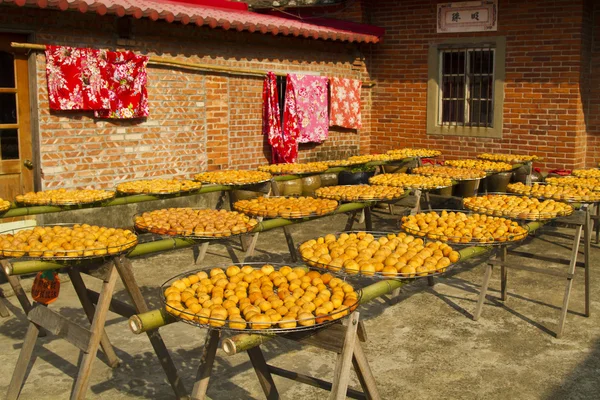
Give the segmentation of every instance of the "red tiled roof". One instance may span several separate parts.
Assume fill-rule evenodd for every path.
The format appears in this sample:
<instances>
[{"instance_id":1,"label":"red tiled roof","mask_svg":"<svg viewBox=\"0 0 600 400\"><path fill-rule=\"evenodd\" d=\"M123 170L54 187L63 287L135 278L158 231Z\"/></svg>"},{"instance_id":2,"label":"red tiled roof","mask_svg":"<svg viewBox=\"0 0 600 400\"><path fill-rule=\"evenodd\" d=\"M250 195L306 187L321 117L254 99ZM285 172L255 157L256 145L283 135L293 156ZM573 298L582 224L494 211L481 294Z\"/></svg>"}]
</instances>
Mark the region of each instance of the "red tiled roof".
<instances>
[{"instance_id":1,"label":"red tiled roof","mask_svg":"<svg viewBox=\"0 0 600 400\"><path fill-rule=\"evenodd\" d=\"M348 24L343 27L327 25L324 21L311 23L270 15L255 13L246 10L247 6L243 3L236 3L223 0L183 0L179 1L139 0L0 0L0 4L13 4L19 6L32 6L45 9L77 10L83 13L94 12L100 15L110 14L120 16L131 16L138 19L149 18L155 21L160 19L170 23L177 22L184 24L195 24L199 26L207 25L212 28L233 29L238 31L259 32L263 34L267 34L352 42L377 43L384 32L379 28L362 25L362 29L353 29L359 24ZM365 34L365 27L375 34Z\"/></svg>"}]
</instances>

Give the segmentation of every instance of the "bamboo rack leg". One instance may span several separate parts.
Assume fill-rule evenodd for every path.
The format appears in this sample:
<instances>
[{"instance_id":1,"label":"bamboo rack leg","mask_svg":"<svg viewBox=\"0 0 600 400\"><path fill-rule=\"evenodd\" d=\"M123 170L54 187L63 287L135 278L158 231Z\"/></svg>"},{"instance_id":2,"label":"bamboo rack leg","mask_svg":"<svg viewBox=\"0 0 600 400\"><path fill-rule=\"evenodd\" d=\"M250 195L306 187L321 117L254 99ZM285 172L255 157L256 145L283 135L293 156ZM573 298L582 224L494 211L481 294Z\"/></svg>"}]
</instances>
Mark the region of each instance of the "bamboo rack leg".
<instances>
[{"instance_id":1,"label":"bamboo rack leg","mask_svg":"<svg viewBox=\"0 0 600 400\"><path fill-rule=\"evenodd\" d=\"M208 386L220 337L220 331L218 330L209 329L207 334L200 366L199 367L191 398L194 400L205 400Z\"/></svg>"},{"instance_id":2,"label":"bamboo rack leg","mask_svg":"<svg viewBox=\"0 0 600 400\"><path fill-rule=\"evenodd\" d=\"M7 391L6 400L15 400L18 398L25 379L27 368L31 360L32 355L38 336L41 332L39 327L30 321L28 328L13 374Z\"/></svg>"},{"instance_id":3,"label":"bamboo rack leg","mask_svg":"<svg viewBox=\"0 0 600 400\"><path fill-rule=\"evenodd\" d=\"M243 235L239 237L241 248L243 252L247 252L250 243L247 236ZM229 205L229 209L233 211L234 209L234 204L233 199L232 192L227 192L227 194Z\"/></svg>"},{"instance_id":4,"label":"bamboo rack leg","mask_svg":"<svg viewBox=\"0 0 600 400\"><path fill-rule=\"evenodd\" d=\"M158 329L146 332L147 335L163 369L175 394L178 399L183 399L188 397L186 389L177 372L175 365L158 330ZM135 279L133 272L131 261L126 258L117 258L115 264L125 288L129 295L138 313L143 313L149 311L147 304L143 296Z\"/></svg>"},{"instance_id":5,"label":"bamboo rack leg","mask_svg":"<svg viewBox=\"0 0 600 400\"><path fill-rule=\"evenodd\" d=\"M568 273L569 275L565 289L562 308L561 307L560 317L556 334L556 338L560 338L562 335L567 316L570 294L572 287L576 264L577 264L577 260L582 231L582 227L580 224L576 229L574 241Z\"/></svg>"},{"instance_id":6,"label":"bamboo rack leg","mask_svg":"<svg viewBox=\"0 0 600 400\"><path fill-rule=\"evenodd\" d=\"M283 229L286 241L292 261L295 262L297 261L297 257L296 250L294 244L293 238L287 227L283 227Z\"/></svg>"},{"instance_id":7,"label":"bamboo rack leg","mask_svg":"<svg viewBox=\"0 0 600 400\"><path fill-rule=\"evenodd\" d=\"M223 191L221 191L221 192L216 205L215 208L218 210L222 208L225 201L226 193Z\"/></svg>"},{"instance_id":8,"label":"bamboo rack leg","mask_svg":"<svg viewBox=\"0 0 600 400\"><path fill-rule=\"evenodd\" d=\"M346 231L350 231L352 228L354 224L357 211L354 211L349 213L348 219L344 230Z\"/></svg>"},{"instance_id":9,"label":"bamboo rack leg","mask_svg":"<svg viewBox=\"0 0 600 400\"><path fill-rule=\"evenodd\" d=\"M242 262L244 262L246 258L253 256L259 236L259 233L255 233L252 237L249 244L248 249L247 249L243 259ZM262 222L264 218L262 217L258 217L257 220L260 224ZM267 195L267 197L272 192L268 191L270 192Z\"/></svg>"},{"instance_id":10,"label":"bamboo rack leg","mask_svg":"<svg viewBox=\"0 0 600 400\"><path fill-rule=\"evenodd\" d=\"M600 204L596 204L596 220L594 223L594 228L596 231L596 244L600 243Z\"/></svg>"},{"instance_id":11,"label":"bamboo rack leg","mask_svg":"<svg viewBox=\"0 0 600 400\"><path fill-rule=\"evenodd\" d=\"M359 316L359 312L354 312L348 321L344 344L342 351L338 356L333 380L333 384L329 400L345 400L350 378L350 371L352 364L352 360L354 349L356 342L357 331Z\"/></svg>"},{"instance_id":12,"label":"bamboo rack leg","mask_svg":"<svg viewBox=\"0 0 600 400\"><path fill-rule=\"evenodd\" d=\"M359 341L356 340L353 355L353 365L362 388L368 400L378 400L382 398L379 395L376 383L365 354Z\"/></svg>"},{"instance_id":13,"label":"bamboo rack leg","mask_svg":"<svg viewBox=\"0 0 600 400\"><path fill-rule=\"evenodd\" d=\"M253 234L251 239L247 242L248 244L248 248L246 251L243 262L247 257L251 257L255 254L254 253L258 239L260 233L256 232L258 233ZM264 197L270 197L273 192L273 183L269 187L268 191ZM258 217L257 219L259 223L263 221L263 217Z\"/></svg>"},{"instance_id":14,"label":"bamboo rack leg","mask_svg":"<svg viewBox=\"0 0 600 400\"><path fill-rule=\"evenodd\" d=\"M2 297L0 297L0 317L6 318L10 316L9 310L5 304L5 302L6 300Z\"/></svg>"},{"instance_id":15,"label":"bamboo rack leg","mask_svg":"<svg viewBox=\"0 0 600 400\"><path fill-rule=\"evenodd\" d=\"M68 268L68 274L71 280L72 284L81 303L85 313L90 323L92 323L94 316L95 308L88 295L87 289L79 271L78 271L73 268ZM108 364L111 368L115 368L119 366L120 362L108 337L105 330L102 329L100 344L108 360Z\"/></svg>"},{"instance_id":16,"label":"bamboo rack leg","mask_svg":"<svg viewBox=\"0 0 600 400\"><path fill-rule=\"evenodd\" d=\"M427 209L431 211L432 209L431 204L430 195L429 191L426 191L425 194L425 200Z\"/></svg>"},{"instance_id":17,"label":"bamboo rack leg","mask_svg":"<svg viewBox=\"0 0 600 400\"><path fill-rule=\"evenodd\" d=\"M264 356L258 345L257 347L247 350L247 352L262 388L266 396L267 400L278 400L280 397Z\"/></svg>"},{"instance_id":18,"label":"bamboo rack leg","mask_svg":"<svg viewBox=\"0 0 600 400\"><path fill-rule=\"evenodd\" d=\"M371 207L366 207L365 209L364 207L365 224L365 228L367 231L371 231L373 230L372 223L372 218Z\"/></svg>"},{"instance_id":19,"label":"bamboo rack leg","mask_svg":"<svg viewBox=\"0 0 600 400\"><path fill-rule=\"evenodd\" d=\"M421 209L420 203L421 201L422 191L417 189L417 190L414 191L414 195L416 199L416 201L415 205L411 211L411 215L412 214L418 213Z\"/></svg>"},{"instance_id":20,"label":"bamboo rack leg","mask_svg":"<svg viewBox=\"0 0 600 400\"><path fill-rule=\"evenodd\" d=\"M359 211L360 212L360 216L358 220L359 224L362 224L365 220L365 213L364 209Z\"/></svg>"},{"instance_id":21,"label":"bamboo rack leg","mask_svg":"<svg viewBox=\"0 0 600 400\"><path fill-rule=\"evenodd\" d=\"M500 257L502 262L501 267L501 300L506 302L507 298L507 276L508 268L503 264L506 262L507 252L507 248L506 246L502 246L500 250Z\"/></svg>"},{"instance_id":22,"label":"bamboo rack leg","mask_svg":"<svg viewBox=\"0 0 600 400\"><path fill-rule=\"evenodd\" d=\"M193 248L194 256L194 260L195 264L202 263L206 255L209 246L209 242L206 242L202 243L198 246L194 246Z\"/></svg>"},{"instance_id":23,"label":"bamboo rack leg","mask_svg":"<svg viewBox=\"0 0 600 400\"><path fill-rule=\"evenodd\" d=\"M92 369L92 365L97 353L113 293L118 275L114 263L111 263L106 277L103 283L91 328L91 335L87 350L84 354L81 363L77 379L71 395L71 400L81 400L85 399Z\"/></svg>"},{"instance_id":24,"label":"bamboo rack leg","mask_svg":"<svg viewBox=\"0 0 600 400\"><path fill-rule=\"evenodd\" d=\"M584 268L585 302L585 310L584 315L589 318L590 315L590 262L591 240L591 220L590 211L589 207L586 209L584 227Z\"/></svg>"},{"instance_id":25,"label":"bamboo rack leg","mask_svg":"<svg viewBox=\"0 0 600 400\"><path fill-rule=\"evenodd\" d=\"M480 318L488 287L492 272L493 268L493 264L488 264L485 272L480 293L475 312L473 316L473 320L476 321Z\"/></svg>"}]
</instances>

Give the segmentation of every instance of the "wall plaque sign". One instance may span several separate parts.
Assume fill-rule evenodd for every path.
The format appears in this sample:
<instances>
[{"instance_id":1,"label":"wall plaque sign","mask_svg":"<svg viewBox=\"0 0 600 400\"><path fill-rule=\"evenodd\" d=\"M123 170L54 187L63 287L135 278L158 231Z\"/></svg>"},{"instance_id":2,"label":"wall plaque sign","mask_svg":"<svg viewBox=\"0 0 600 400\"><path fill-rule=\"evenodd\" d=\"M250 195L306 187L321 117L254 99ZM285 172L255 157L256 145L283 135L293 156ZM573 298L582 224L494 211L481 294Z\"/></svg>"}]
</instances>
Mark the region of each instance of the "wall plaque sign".
<instances>
[{"instance_id":1,"label":"wall plaque sign","mask_svg":"<svg viewBox=\"0 0 600 400\"><path fill-rule=\"evenodd\" d=\"M484 0L480 1L459 2L438 4L437 9L437 33L460 32L497 31L497 23L498 13L497 0Z\"/></svg>"}]
</instances>

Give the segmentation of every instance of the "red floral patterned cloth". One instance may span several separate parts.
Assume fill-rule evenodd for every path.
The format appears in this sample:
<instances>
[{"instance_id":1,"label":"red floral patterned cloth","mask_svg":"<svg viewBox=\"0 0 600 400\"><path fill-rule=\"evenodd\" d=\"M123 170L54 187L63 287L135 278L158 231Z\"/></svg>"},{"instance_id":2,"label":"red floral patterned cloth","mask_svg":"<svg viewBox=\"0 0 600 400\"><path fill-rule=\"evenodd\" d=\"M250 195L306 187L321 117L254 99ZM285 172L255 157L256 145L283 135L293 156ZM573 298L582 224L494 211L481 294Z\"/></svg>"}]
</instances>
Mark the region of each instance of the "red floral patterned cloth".
<instances>
[{"instance_id":1,"label":"red floral patterned cloth","mask_svg":"<svg viewBox=\"0 0 600 400\"><path fill-rule=\"evenodd\" d=\"M108 107L108 89L103 84L100 70L106 66L106 51L90 49L84 49L59 46L46 46L46 67L49 103L52 110L96 110Z\"/></svg>"},{"instance_id":2,"label":"red floral patterned cloth","mask_svg":"<svg viewBox=\"0 0 600 400\"><path fill-rule=\"evenodd\" d=\"M46 46L48 96L51 110L95 110L96 117L105 118L136 118L148 116L147 85L146 65L148 61L148 57L137 55L130 51L120 52L82 48L75 48L60 46Z\"/></svg>"},{"instance_id":3,"label":"red floral patterned cloth","mask_svg":"<svg viewBox=\"0 0 600 400\"><path fill-rule=\"evenodd\" d=\"M149 57L138 55L130 51L120 52L107 51L106 54L107 63L106 67L101 70L101 74L108 90L109 99L108 108L101 110L95 112L96 117L103 118L125 119L147 117L149 114L147 88L147 74L146 67Z\"/></svg>"},{"instance_id":4,"label":"red floral patterned cloth","mask_svg":"<svg viewBox=\"0 0 600 400\"><path fill-rule=\"evenodd\" d=\"M354 129L360 129L362 125L361 116L361 106L360 102L362 82L358 80L335 77L331 79L330 114L330 126L337 126Z\"/></svg>"},{"instance_id":5,"label":"red floral patterned cloth","mask_svg":"<svg viewBox=\"0 0 600 400\"><path fill-rule=\"evenodd\" d=\"M329 126L327 113L328 87L328 78L319 76L288 74L287 78L286 95L286 104L289 97L295 99L295 108L297 115L297 119L299 126L299 137L298 141L302 143L315 142L319 143L327 139Z\"/></svg>"},{"instance_id":6,"label":"red floral patterned cloth","mask_svg":"<svg viewBox=\"0 0 600 400\"><path fill-rule=\"evenodd\" d=\"M272 164L285 163L292 163L296 161L298 154L297 131L297 122L295 119L295 102L290 106L294 106L293 111L290 115L287 100L284 109L284 120L285 127L282 129L278 99L277 81L276 76L273 72L268 72L263 84L263 133L267 136L269 143L272 147Z\"/></svg>"}]
</instances>

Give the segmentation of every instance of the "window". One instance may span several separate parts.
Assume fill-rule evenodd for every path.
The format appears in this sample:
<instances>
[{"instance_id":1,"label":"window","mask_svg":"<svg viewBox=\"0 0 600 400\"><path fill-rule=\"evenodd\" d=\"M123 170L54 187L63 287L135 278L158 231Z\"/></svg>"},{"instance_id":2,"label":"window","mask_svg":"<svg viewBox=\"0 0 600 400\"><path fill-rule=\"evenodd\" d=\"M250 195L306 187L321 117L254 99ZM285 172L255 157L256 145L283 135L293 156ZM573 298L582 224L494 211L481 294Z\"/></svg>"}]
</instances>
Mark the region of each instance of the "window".
<instances>
[{"instance_id":1,"label":"window","mask_svg":"<svg viewBox=\"0 0 600 400\"><path fill-rule=\"evenodd\" d=\"M430 46L429 55L429 69L427 123L428 133L433 134L487 137L502 137L502 118L505 42L503 38L481 38L480 42L467 39L458 39Z\"/></svg>"}]
</instances>

